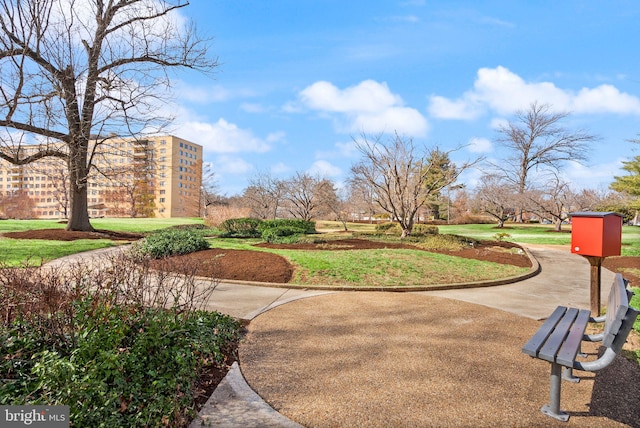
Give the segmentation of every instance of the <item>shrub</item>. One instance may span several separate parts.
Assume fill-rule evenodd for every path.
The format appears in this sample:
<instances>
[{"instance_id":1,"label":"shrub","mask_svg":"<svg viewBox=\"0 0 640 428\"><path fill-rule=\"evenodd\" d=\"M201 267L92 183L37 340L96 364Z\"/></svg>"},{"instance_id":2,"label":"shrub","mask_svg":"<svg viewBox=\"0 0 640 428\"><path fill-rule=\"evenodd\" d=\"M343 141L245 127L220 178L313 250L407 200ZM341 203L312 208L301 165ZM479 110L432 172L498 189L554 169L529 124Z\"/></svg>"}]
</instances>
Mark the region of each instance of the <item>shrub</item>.
<instances>
[{"instance_id":1,"label":"shrub","mask_svg":"<svg viewBox=\"0 0 640 428\"><path fill-rule=\"evenodd\" d=\"M276 219L274 220L266 220L261 223L260 228L262 239L271 243L290 243L297 242L304 234L316 234L315 223L316 222L297 219Z\"/></svg>"},{"instance_id":2,"label":"shrub","mask_svg":"<svg viewBox=\"0 0 640 428\"><path fill-rule=\"evenodd\" d=\"M396 235L400 236L402 232L401 228L399 224L394 222L387 222L383 223L380 223L375 226L375 230L376 234L387 234Z\"/></svg>"},{"instance_id":3,"label":"shrub","mask_svg":"<svg viewBox=\"0 0 640 428\"><path fill-rule=\"evenodd\" d=\"M134 262L128 255L124 254L93 267L77 264L58 270L49 268L0 270L0 299L16 310L4 313L0 321L0 376L0 405L46 404L51 405L69 405L71 421L74 426L185 426L193 416L195 384L198 374L208 365L223 366L226 353L239 338L242 330L239 322L228 316L202 310L212 289L201 291L192 275L159 275Z\"/></svg>"},{"instance_id":4,"label":"shrub","mask_svg":"<svg viewBox=\"0 0 640 428\"><path fill-rule=\"evenodd\" d=\"M508 233L504 232L499 232L494 235L494 239L497 241L503 241L506 239L512 238L510 237L512 236Z\"/></svg>"},{"instance_id":5,"label":"shrub","mask_svg":"<svg viewBox=\"0 0 640 428\"><path fill-rule=\"evenodd\" d=\"M411 235L414 236L420 236L435 235L439 234L439 230L437 226L421 224L415 224L413 227Z\"/></svg>"},{"instance_id":6,"label":"shrub","mask_svg":"<svg viewBox=\"0 0 640 428\"><path fill-rule=\"evenodd\" d=\"M316 226L315 222L298 219L275 219L273 220L266 220L262 222L259 228L262 233L265 229L269 229L285 227L301 229L303 232L301 233L312 234L317 233L315 226Z\"/></svg>"},{"instance_id":7,"label":"shrub","mask_svg":"<svg viewBox=\"0 0 640 428\"><path fill-rule=\"evenodd\" d=\"M134 248L138 254L154 258L161 258L176 255L186 254L197 251L203 250L209 248L209 244L204 238L201 233L191 230L185 230L167 229L150 235L134 246Z\"/></svg>"},{"instance_id":8,"label":"shrub","mask_svg":"<svg viewBox=\"0 0 640 428\"><path fill-rule=\"evenodd\" d=\"M417 237L411 236L407 239L416 243L418 247L428 250L439 250L456 251L476 246L478 241L471 238L456 235L446 234L437 234L433 235L427 235L423 237Z\"/></svg>"},{"instance_id":9,"label":"shrub","mask_svg":"<svg viewBox=\"0 0 640 428\"><path fill-rule=\"evenodd\" d=\"M223 232L222 237L240 237L244 238L259 237L261 236L260 228L263 221L259 219L250 218L244 217L246 218L236 218L228 219L222 222L219 227Z\"/></svg>"},{"instance_id":10,"label":"shrub","mask_svg":"<svg viewBox=\"0 0 640 428\"><path fill-rule=\"evenodd\" d=\"M297 241L299 237L305 234L305 229L289 226L279 226L281 227L276 227L264 229L262 233L262 239L270 243L292 243Z\"/></svg>"},{"instance_id":11,"label":"shrub","mask_svg":"<svg viewBox=\"0 0 640 428\"><path fill-rule=\"evenodd\" d=\"M204 233L206 233L211 232L211 228L208 226L204 224L180 224L178 225L170 226L170 227L166 229L177 230L183 230L200 231Z\"/></svg>"}]
</instances>

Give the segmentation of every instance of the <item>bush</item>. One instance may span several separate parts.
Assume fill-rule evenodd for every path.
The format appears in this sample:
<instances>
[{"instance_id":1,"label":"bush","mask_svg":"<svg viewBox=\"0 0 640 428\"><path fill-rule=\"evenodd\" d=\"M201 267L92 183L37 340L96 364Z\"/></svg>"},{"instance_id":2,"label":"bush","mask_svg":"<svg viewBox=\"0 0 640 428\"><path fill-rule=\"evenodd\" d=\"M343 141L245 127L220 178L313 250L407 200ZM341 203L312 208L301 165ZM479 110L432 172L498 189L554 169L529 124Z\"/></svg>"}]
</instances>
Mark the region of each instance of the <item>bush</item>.
<instances>
[{"instance_id":1,"label":"bush","mask_svg":"<svg viewBox=\"0 0 640 428\"><path fill-rule=\"evenodd\" d=\"M222 222L219 227L223 232L222 237L227 237L250 238L260 237L261 233L259 229L263 221L259 219L249 218L231 218L233 219L228 219Z\"/></svg>"},{"instance_id":2,"label":"bush","mask_svg":"<svg viewBox=\"0 0 640 428\"><path fill-rule=\"evenodd\" d=\"M266 220L262 222L259 228L261 232L267 229L279 228L283 227L288 228L295 228L300 229L306 234L313 234L317 233L315 226L316 226L315 222L298 219L276 219L272 220Z\"/></svg>"},{"instance_id":3,"label":"bush","mask_svg":"<svg viewBox=\"0 0 640 428\"><path fill-rule=\"evenodd\" d=\"M417 237L411 236L407 239L415 243L419 247L428 250L437 250L458 251L467 248L473 248L479 242L471 238L456 235L446 234L433 234L431 235L426 235L423 237Z\"/></svg>"},{"instance_id":4,"label":"bush","mask_svg":"<svg viewBox=\"0 0 640 428\"><path fill-rule=\"evenodd\" d=\"M271 243L290 243L297 242L304 234L316 234L315 223L316 222L297 219L276 219L274 220L266 220L261 223L260 228L262 239Z\"/></svg>"},{"instance_id":5,"label":"bush","mask_svg":"<svg viewBox=\"0 0 640 428\"><path fill-rule=\"evenodd\" d=\"M413 227L411 235L414 236L420 236L435 235L439 234L439 230L437 226L421 224L415 224Z\"/></svg>"},{"instance_id":6,"label":"bush","mask_svg":"<svg viewBox=\"0 0 640 428\"><path fill-rule=\"evenodd\" d=\"M402 232L401 228L399 224L394 222L386 222L384 223L380 223L375 226L375 230L376 234L387 234L400 236Z\"/></svg>"},{"instance_id":7,"label":"bush","mask_svg":"<svg viewBox=\"0 0 640 428\"><path fill-rule=\"evenodd\" d=\"M262 239L270 243L292 243L297 241L299 237L305 234L305 229L289 226L281 226L263 230L262 235Z\"/></svg>"},{"instance_id":8,"label":"bush","mask_svg":"<svg viewBox=\"0 0 640 428\"><path fill-rule=\"evenodd\" d=\"M241 337L241 324L227 315L202 310L212 290L201 292L194 277L187 275L176 276L158 275L137 264L127 255L101 262L98 268L77 264L61 269L0 269L0 299L15 310L3 313L0 319L0 387L0 405L69 405L71 422L75 426L185 426L194 415L194 387L198 376L208 365L223 366L226 351ZM146 306L150 302L156 302L155 307Z\"/></svg>"},{"instance_id":9,"label":"bush","mask_svg":"<svg viewBox=\"0 0 640 428\"><path fill-rule=\"evenodd\" d=\"M167 229L150 235L134 246L135 250L141 255L153 258L161 258L176 255L186 254L197 251L203 250L209 248L209 244L202 235L202 233L191 230L185 230Z\"/></svg>"}]
</instances>

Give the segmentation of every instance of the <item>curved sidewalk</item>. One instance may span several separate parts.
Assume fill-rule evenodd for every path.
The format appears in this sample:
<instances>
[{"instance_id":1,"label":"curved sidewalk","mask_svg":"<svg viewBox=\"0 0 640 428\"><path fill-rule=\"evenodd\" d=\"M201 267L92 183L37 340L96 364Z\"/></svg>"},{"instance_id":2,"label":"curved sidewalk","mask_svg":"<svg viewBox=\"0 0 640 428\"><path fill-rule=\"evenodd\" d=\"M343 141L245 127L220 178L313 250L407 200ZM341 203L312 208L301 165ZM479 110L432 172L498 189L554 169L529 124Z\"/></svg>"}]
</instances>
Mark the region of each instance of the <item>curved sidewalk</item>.
<instances>
[{"instance_id":1,"label":"curved sidewalk","mask_svg":"<svg viewBox=\"0 0 640 428\"><path fill-rule=\"evenodd\" d=\"M558 304L589 309L590 302L590 271L588 262L584 258L572 254L567 250L551 249L541 246L528 246L534 256L540 262L541 270L537 276L511 284L473 289L409 292L411 294L459 300L517 314L518 316L538 320L548 316ZM228 375L218 387L200 413L200 417L193 422L191 427L210 426L241 427L278 427L301 426L277 413L248 386L237 364L234 364ZM251 319L272 308L294 300L330 293L324 292L287 289L220 283L211 299L211 308L240 318ZM612 272L602 269L602 295L606 296L613 277ZM548 380L543 376L539 381L544 386ZM385 295L393 300L393 293Z\"/></svg>"}]
</instances>

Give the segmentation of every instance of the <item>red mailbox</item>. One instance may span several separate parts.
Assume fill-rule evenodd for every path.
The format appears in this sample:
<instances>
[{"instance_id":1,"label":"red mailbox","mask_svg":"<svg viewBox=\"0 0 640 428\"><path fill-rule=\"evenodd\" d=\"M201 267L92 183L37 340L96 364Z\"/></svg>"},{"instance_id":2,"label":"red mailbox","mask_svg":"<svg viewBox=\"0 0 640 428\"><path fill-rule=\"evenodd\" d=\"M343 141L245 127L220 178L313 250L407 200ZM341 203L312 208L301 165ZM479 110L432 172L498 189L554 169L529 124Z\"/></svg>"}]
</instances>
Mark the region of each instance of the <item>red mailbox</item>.
<instances>
[{"instance_id":1,"label":"red mailbox","mask_svg":"<svg viewBox=\"0 0 640 428\"><path fill-rule=\"evenodd\" d=\"M572 220L571 252L579 255L597 257L619 256L621 252L622 218L620 214L612 212L577 212L571 214Z\"/></svg>"}]
</instances>

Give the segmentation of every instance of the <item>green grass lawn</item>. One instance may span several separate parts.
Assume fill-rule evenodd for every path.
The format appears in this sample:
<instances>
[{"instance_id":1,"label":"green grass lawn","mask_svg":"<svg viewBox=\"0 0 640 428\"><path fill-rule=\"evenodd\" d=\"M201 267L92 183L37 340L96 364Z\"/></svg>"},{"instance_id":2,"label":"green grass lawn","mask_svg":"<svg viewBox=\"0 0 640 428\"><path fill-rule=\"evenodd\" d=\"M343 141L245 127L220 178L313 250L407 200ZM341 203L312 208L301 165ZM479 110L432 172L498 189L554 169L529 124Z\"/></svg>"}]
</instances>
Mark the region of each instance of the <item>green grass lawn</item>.
<instances>
[{"instance_id":1,"label":"green grass lawn","mask_svg":"<svg viewBox=\"0 0 640 428\"><path fill-rule=\"evenodd\" d=\"M30 266L39 266L41 263L76 253L113 246L114 242L106 239L92 240L58 241L15 239L0 237L0 264L7 266L18 266L27 262ZM144 219L117 218L119 219L92 219L91 222L94 228L124 232L133 232L144 233L182 224L203 224L202 219L182 218L156 219L158 218ZM56 220L0 220L0 233L44 229L64 229L66 225Z\"/></svg>"},{"instance_id":2,"label":"green grass lawn","mask_svg":"<svg viewBox=\"0 0 640 428\"><path fill-rule=\"evenodd\" d=\"M444 255L425 251L404 249L375 249L377 250L333 251L302 251L280 250L274 252L288 258L296 267L296 273L291 283L305 285L339 285L380 287L397 286L413 286L471 282L507 277L526 273L529 269L512 266Z\"/></svg>"},{"instance_id":3,"label":"green grass lawn","mask_svg":"<svg viewBox=\"0 0 640 428\"><path fill-rule=\"evenodd\" d=\"M439 284L460 283L510 277L526 273L529 269L519 267L450 256L418 250L401 249L351 250L329 251L305 251L263 248L253 246L260 239L209 239L212 247L221 248L271 252L285 257L296 267L296 273L290 284L305 285L327 285L368 286L373 287L435 285Z\"/></svg>"},{"instance_id":4,"label":"green grass lawn","mask_svg":"<svg viewBox=\"0 0 640 428\"><path fill-rule=\"evenodd\" d=\"M4 267L29 265L30 266L39 266L43 263L62 257L86 251L109 247L114 245L113 241L104 239L92 240L61 241L39 240L33 240L0 238L0 265Z\"/></svg>"}]
</instances>

